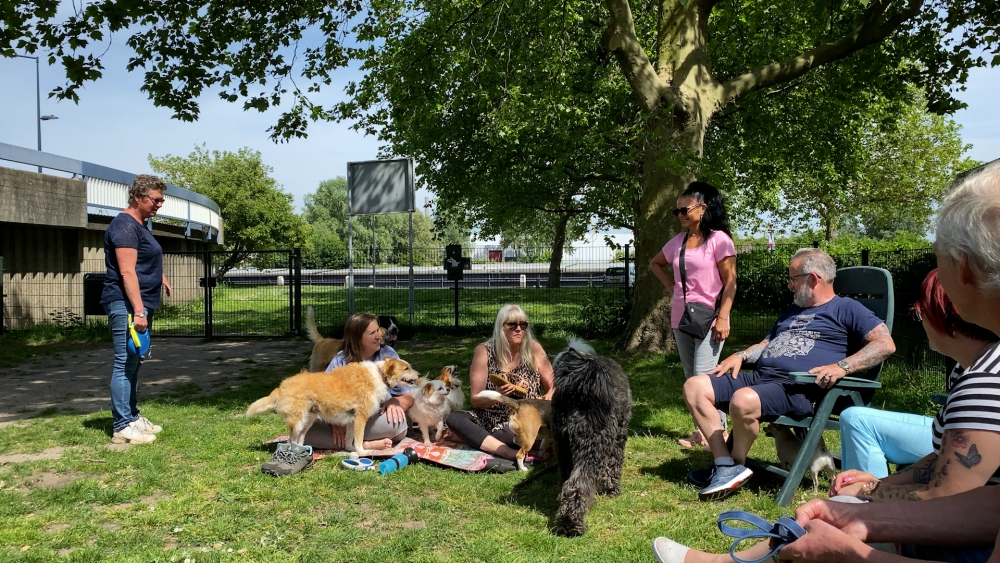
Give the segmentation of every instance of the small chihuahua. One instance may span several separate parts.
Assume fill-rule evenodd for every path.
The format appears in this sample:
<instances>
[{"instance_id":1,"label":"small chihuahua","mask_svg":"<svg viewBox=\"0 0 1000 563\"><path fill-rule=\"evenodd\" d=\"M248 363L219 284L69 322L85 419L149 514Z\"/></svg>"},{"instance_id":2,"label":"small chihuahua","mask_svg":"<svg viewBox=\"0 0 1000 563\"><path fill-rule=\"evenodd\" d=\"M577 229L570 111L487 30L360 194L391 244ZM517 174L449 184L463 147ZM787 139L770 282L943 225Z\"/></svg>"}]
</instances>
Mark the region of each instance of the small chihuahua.
<instances>
[{"instance_id":1,"label":"small chihuahua","mask_svg":"<svg viewBox=\"0 0 1000 563\"><path fill-rule=\"evenodd\" d=\"M458 376L457 366L452 365L444 367L440 374L436 379L443 382L449 387L448 402L450 406L449 412L461 411L464 405L464 394L461 387L462 383Z\"/></svg>"},{"instance_id":2,"label":"small chihuahua","mask_svg":"<svg viewBox=\"0 0 1000 563\"><path fill-rule=\"evenodd\" d=\"M433 380L421 379L408 391L414 397L414 404L406 413L409 420L417 423L421 431L424 444L431 445L429 430L432 426L436 428L436 439L440 440L443 433L444 420L451 408L448 398L450 393L450 388L445 382L438 379Z\"/></svg>"},{"instance_id":3,"label":"small chihuahua","mask_svg":"<svg viewBox=\"0 0 1000 563\"><path fill-rule=\"evenodd\" d=\"M778 458L783 469L788 470L798 455L802 445L802 441L789 426L771 423L764 430L765 434L774 438ZM809 464L808 473L813 482L814 494L818 494L818 475L821 470L826 469L830 472L832 478L837 472L833 457L827 449L823 438L821 437Z\"/></svg>"}]
</instances>

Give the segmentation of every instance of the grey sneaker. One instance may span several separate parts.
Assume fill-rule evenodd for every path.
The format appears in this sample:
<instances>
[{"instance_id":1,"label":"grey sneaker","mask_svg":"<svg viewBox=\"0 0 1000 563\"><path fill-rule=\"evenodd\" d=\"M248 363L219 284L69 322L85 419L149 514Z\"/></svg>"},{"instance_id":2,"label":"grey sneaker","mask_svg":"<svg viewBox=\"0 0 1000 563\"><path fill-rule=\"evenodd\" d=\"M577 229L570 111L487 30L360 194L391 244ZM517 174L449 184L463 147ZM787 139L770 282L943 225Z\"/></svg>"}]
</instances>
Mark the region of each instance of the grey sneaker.
<instances>
[{"instance_id":1,"label":"grey sneaker","mask_svg":"<svg viewBox=\"0 0 1000 563\"><path fill-rule=\"evenodd\" d=\"M278 444L276 449L271 459L263 464L260 472L274 476L285 476L298 473L310 467L313 463L312 450L312 446L304 446L287 442L283 442Z\"/></svg>"},{"instance_id":2,"label":"grey sneaker","mask_svg":"<svg viewBox=\"0 0 1000 563\"><path fill-rule=\"evenodd\" d=\"M752 476L753 472L741 464L735 464L724 466L715 466L714 473L710 482L707 486L699 491L699 500L704 501L724 499L732 494Z\"/></svg>"},{"instance_id":3,"label":"grey sneaker","mask_svg":"<svg viewBox=\"0 0 1000 563\"><path fill-rule=\"evenodd\" d=\"M145 417L140 416L135 422L137 427L143 432L147 434L156 434L162 431L162 426L154 424Z\"/></svg>"},{"instance_id":4,"label":"grey sneaker","mask_svg":"<svg viewBox=\"0 0 1000 563\"><path fill-rule=\"evenodd\" d=\"M495 473L505 473L516 470L517 467L513 461L497 457L494 457L488 460L483 470L484 472Z\"/></svg>"},{"instance_id":5,"label":"grey sneaker","mask_svg":"<svg viewBox=\"0 0 1000 563\"><path fill-rule=\"evenodd\" d=\"M713 465L708 467L690 471L687 475L688 482L699 490L705 488L710 484L715 471L715 466Z\"/></svg>"},{"instance_id":6,"label":"grey sneaker","mask_svg":"<svg viewBox=\"0 0 1000 563\"><path fill-rule=\"evenodd\" d=\"M134 443L137 444L150 443L156 440L156 435L146 433L141 430L138 424L138 420L132 422L127 426L121 430L113 433L112 442L116 444Z\"/></svg>"}]
</instances>

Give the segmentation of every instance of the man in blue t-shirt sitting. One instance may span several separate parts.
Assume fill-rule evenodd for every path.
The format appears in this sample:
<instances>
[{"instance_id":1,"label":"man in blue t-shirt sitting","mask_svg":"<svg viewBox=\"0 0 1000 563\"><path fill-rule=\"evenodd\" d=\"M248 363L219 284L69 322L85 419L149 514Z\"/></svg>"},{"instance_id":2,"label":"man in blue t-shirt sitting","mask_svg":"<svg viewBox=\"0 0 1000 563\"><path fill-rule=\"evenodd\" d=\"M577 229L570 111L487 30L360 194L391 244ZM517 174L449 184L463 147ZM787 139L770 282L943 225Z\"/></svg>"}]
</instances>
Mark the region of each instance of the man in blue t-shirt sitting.
<instances>
[{"instance_id":1,"label":"man in blue t-shirt sitting","mask_svg":"<svg viewBox=\"0 0 1000 563\"><path fill-rule=\"evenodd\" d=\"M763 341L727 358L707 374L692 377L684 384L684 398L697 425L708 439L715 460L712 467L691 472L687 479L700 488L699 500L716 500L728 497L753 475L743 464L758 433L761 416L807 416L812 415L815 401L841 378L851 373L863 371L882 362L896 350L886 324L856 300L837 296L832 288L837 268L831 257L820 249L806 248L798 251L790 260L788 272L788 287L794 294L794 304L782 313ZM733 449L729 452L717 408L728 410L732 419ZM815 383L797 383L786 378L790 372L808 372L816 375ZM743 362L757 363L754 371L740 371ZM849 349L859 349L856 353L848 355Z\"/></svg>"}]
</instances>

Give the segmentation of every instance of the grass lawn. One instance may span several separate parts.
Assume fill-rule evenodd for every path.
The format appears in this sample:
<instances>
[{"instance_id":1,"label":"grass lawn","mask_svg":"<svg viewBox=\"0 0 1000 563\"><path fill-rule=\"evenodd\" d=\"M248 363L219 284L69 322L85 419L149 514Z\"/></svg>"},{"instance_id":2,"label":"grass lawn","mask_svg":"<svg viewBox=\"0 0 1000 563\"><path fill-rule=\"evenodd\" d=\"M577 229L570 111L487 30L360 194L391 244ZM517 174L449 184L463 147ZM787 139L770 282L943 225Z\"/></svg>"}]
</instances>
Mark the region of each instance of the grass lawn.
<instances>
[{"instance_id":1,"label":"grass lawn","mask_svg":"<svg viewBox=\"0 0 1000 563\"><path fill-rule=\"evenodd\" d=\"M676 355L618 356L630 377L635 404L620 498L600 498L587 517L591 530L582 538L564 539L549 532L559 487L554 472L520 488L524 474L467 474L422 463L386 476L343 469L336 458L325 459L303 474L279 479L260 474L259 466L270 457L272 448L261 443L286 431L273 413L245 421L243 414L249 403L267 394L282 378L296 373L309 353L303 350L303 361L282 370L249 369L238 387L208 397L183 390L158 401L142 403L143 414L166 427L155 443L117 451L108 448L112 418L108 411L87 415L56 415L33 419L0 429L0 457L49 451L51 459L0 463L0 561L372 561L651 561L651 539L662 534L701 549L728 550L728 541L716 530L715 518L722 509L745 509L771 519L794 510L777 508L773 500L781 482L759 474L738 494L720 503L701 503L683 477L690 469L710 464L710 454L683 450L674 441L693 427L680 395L683 376ZM891 364L882 379L895 391L878 393L874 403L890 408L909 406L920 412L930 411L929 393L943 388L943 373L915 373ZM453 362L467 367L479 338L399 342L399 354L425 372ZM755 447L755 456L774 460L773 443L762 438ZM565 346L562 340L542 340L550 355ZM813 496L807 480L795 500L795 505ZM830 449L839 449L836 434L826 437ZM819 494L829 483L823 477Z\"/></svg>"}]
</instances>

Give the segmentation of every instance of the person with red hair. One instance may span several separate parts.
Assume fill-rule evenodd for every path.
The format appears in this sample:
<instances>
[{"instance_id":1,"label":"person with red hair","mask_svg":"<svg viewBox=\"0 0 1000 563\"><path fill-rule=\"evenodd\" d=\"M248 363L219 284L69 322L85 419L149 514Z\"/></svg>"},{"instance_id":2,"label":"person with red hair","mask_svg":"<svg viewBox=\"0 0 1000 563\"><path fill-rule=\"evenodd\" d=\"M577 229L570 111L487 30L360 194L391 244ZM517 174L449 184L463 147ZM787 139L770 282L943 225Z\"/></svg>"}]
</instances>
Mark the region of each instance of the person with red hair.
<instances>
[{"instance_id":1,"label":"person with red hair","mask_svg":"<svg viewBox=\"0 0 1000 563\"><path fill-rule=\"evenodd\" d=\"M842 412L840 417L841 431L842 465L845 470L857 470L871 476L864 479L885 478L888 474L888 463L913 466L908 470L897 474L892 481L909 479L908 483L915 483L913 471L919 473L925 464L917 463L934 453L941 445L943 412L938 413L939 425L934 425L934 419L914 414L894 412L865 407L851 407ZM938 280L936 268L928 274L922 284L919 298L912 308L913 313L925 329L931 349L959 362L947 377L946 390L950 392L963 373L962 365L969 366L984 348L999 339L991 331L964 321L958 314ZM847 471L841 479L853 479L859 476Z\"/></svg>"}]
</instances>

